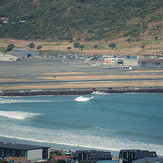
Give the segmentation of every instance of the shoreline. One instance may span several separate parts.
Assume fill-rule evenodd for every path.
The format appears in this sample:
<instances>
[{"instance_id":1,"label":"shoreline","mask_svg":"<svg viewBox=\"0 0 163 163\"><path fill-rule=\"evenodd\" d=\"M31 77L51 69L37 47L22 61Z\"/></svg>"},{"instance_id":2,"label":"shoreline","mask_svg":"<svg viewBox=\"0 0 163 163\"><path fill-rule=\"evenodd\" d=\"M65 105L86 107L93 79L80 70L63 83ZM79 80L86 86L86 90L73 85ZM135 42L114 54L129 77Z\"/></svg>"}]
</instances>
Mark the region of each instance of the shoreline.
<instances>
[{"instance_id":1,"label":"shoreline","mask_svg":"<svg viewBox=\"0 0 163 163\"><path fill-rule=\"evenodd\" d=\"M93 93L95 94L102 93L114 94L115 93L163 93L163 89L161 88L130 88L132 89L124 88L114 88L106 89L108 88L98 89L93 89L89 88L91 89L68 89L60 90L62 89L56 90L32 90L34 91L28 90L24 91L18 90L3 90L3 92L0 92L0 96L46 96L53 95L51 96L72 95L89 95Z\"/></svg>"}]
</instances>

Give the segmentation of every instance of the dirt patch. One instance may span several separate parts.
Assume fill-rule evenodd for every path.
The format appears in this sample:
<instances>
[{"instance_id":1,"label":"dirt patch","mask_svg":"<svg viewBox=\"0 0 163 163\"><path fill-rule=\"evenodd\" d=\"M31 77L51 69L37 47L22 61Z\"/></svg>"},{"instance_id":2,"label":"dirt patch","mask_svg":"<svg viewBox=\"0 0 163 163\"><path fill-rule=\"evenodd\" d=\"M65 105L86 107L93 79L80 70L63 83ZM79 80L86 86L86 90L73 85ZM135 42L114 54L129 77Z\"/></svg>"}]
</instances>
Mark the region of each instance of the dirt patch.
<instances>
[{"instance_id":1,"label":"dirt patch","mask_svg":"<svg viewBox=\"0 0 163 163\"><path fill-rule=\"evenodd\" d=\"M139 78L137 79L148 78L163 78L163 75L156 76L152 75L90 75L88 76L56 76L55 78L53 77L37 77L40 79L55 80L88 80L93 79L91 80L102 79L134 79Z\"/></svg>"},{"instance_id":2,"label":"dirt patch","mask_svg":"<svg viewBox=\"0 0 163 163\"><path fill-rule=\"evenodd\" d=\"M69 89L76 88L105 88L109 87L107 88L114 87L126 87L130 86L137 87L141 86L142 87L159 86L163 86L163 82L154 82L148 81L150 82L122 82L106 83L91 83L83 84L79 83L73 84L66 84L50 85L29 85L13 86L0 86L0 90L17 90L34 89L56 89L71 88Z\"/></svg>"},{"instance_id":3,"label":"dirt patch","mask_svg":"<svg viewBox=\"0 0 163 163\"><path fill-rule=\"evenodd\" d=\"M42 73L45 75L63 75L76 74L88 74L90 73L80 72L69 72L65 73Z\"/></svg>"},{"instance_id":4,"label":"dirt patch","mask_svg":"<svg viewBox=\"0 0 163 163\"><path fill-rule=\"evenodd\" d=\"M10 79L0 78L0 82L16 82L27 81L29 80L21 79Z\"/></svg>"},{"instance_id":5,"label":"dirt patch","mask_svg":"<svg viewBox=\"0 0 163 163\"><path fill-rule=\"evenodd\" d=\"M138 71L127 71L124 73L139 73L144 72L142 73L147 72L152 72L156 73L159 72L163 72L163 70L150 70L144 71L146 70L142 71L144 70L140 70Z\"/></svg>"}]
</instances>

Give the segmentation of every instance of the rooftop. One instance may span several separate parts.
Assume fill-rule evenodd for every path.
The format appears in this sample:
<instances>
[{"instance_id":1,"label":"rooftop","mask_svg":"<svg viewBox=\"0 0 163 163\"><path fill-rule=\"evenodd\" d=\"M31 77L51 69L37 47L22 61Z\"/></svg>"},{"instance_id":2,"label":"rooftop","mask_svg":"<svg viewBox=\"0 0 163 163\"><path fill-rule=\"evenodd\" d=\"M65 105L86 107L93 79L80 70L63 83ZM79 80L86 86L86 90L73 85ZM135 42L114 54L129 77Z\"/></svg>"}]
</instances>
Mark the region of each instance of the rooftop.
<instances>
[{"instance_id":1,"label":"rooftop","mask_svg":"<svg viewBox=\"0 0 163 163\"><path fill-rule=\"evenodd\" d=\"M0 142L0 148L8 148L13 149L28 150L41 149L46 148L50 148L48 147L42 146L38 146L23 144L12 143L6 142Z\"/></svg>"}]
</instances>

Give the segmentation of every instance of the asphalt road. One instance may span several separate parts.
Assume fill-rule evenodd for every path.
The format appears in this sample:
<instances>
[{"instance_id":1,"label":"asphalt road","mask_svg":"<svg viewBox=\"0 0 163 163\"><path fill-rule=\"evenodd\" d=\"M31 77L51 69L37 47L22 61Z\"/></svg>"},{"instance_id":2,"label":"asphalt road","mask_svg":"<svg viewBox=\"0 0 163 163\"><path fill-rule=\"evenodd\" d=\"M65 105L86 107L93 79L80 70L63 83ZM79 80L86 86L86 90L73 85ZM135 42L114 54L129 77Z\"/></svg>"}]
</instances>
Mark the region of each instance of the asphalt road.
<instances>
[{"instance_id":1,"label":"asphalt road","mask_svg":"<svg viewBox=\"0 0 163 163\"><path fill-rule=\"evenodd\" d=\"M143 81L159 81L163 80L163 78L145 78L141 79L143 78L139 79L141 78L137 79L136 78L132 79L109 79L89 80L91 79L87 80L62 80L48 81L50 80L46 81L24 81L18 82L20 81L16 82L12 81L13 82L0 82L0 85L27 85L31 84L29 85L36 84L59 84L57 83L61 84L76 83L86 83L99 82L97 83L102 82L128 82Z\"/></svg>"}]
</instances>

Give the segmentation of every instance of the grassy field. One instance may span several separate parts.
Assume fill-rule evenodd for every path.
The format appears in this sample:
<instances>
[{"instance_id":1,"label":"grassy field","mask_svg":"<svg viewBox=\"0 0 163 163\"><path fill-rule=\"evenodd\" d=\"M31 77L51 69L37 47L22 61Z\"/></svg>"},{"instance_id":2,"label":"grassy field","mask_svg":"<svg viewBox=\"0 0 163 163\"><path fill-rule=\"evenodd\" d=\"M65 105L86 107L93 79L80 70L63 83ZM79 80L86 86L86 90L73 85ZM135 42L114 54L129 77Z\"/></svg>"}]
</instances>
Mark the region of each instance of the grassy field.
<instances>
[{"instance_id":1,"label":"grassy field","mask_svg":"<svg viewBox=\"0 0 163 163\"><path fill-rule=\"evenodd\" d=\"M75 42L68 42L62 41L54 42L34 41L17 40L11 39L0 39L0 52L3 52L9 44L14 44L16 49L17 48L29 48L29 45L32 41L36 47L33 49L37 50L37 46L41 45L42 47L41 52L42 50L42 54L68 54L80 53L81 54L88 54L92 55L96 54L107 55L134 55L153 54L158 54L162 55L163 53L163 39L159 39L158 41L152 40L131 40L130 42L126 41L128 39L126 38L122 38L120 39L111 41L107 41L85 42L80 41L80 45L84 45L83 51L79 48L74 48L73 43ZM110 43L115 43L116 47L112 50L109 46ZM68 51L67 47L71 47L70 51L69 49ZM99 46L96 48L93 46L95 45Z\"/></svg>"}]
</instances>

